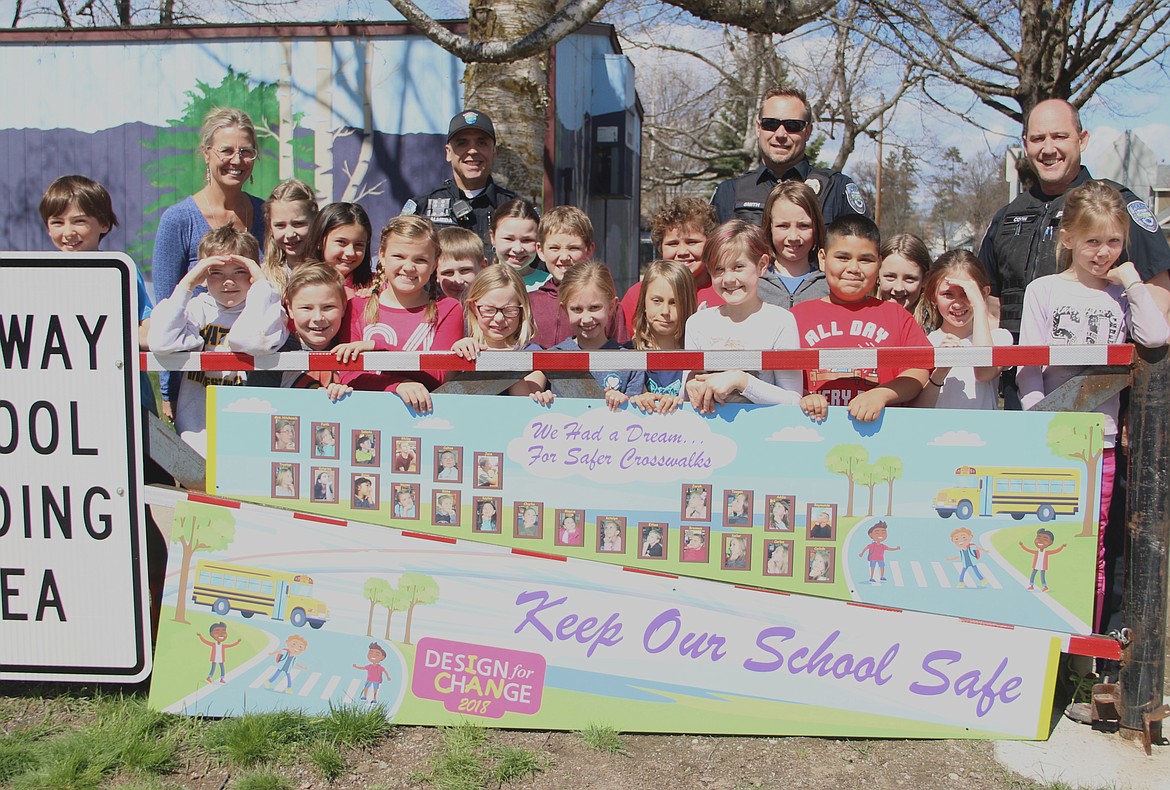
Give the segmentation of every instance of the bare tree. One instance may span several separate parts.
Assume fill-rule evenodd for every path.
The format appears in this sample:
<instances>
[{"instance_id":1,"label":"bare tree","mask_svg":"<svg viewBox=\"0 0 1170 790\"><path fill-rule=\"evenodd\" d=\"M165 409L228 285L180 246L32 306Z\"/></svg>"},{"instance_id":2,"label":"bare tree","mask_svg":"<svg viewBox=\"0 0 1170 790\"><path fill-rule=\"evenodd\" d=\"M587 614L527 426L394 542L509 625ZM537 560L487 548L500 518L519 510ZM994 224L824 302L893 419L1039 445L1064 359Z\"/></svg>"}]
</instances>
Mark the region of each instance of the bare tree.
<instances>
[{"instance_id":1,"label":"bare tree","mask_svg":"<svg viewBox=\"0 0 1170 790\"><path fill-rule=\"evenodd\" d=\"M26 23L31 25L58 26L70 29L94 27L130 27L140 25L161 25L166 26L207 22L212 17L221 17L228 13L257 21L269 21L288 16L287 11L295 7L299 0L227 0L221 4L209 0L160 0L153 2L122 0L16 0L10 26L14 28Z\"/></svg>"},{"instance_id":2,"label":"bare tree","mask_svg":"<svg viewBox=\"0 0 1170 790\"><path fill-rule=\"evenodd\" d=\"M1080 107L1107 83L1127 76L1152 63L1161 64L1169 44L1170 0L863 0L884 25L871 36L927 74L926 92L944 109L955 104L939 97L937 93L955 85L970 91L979 102L1020 123L1025 112L1044 98L1061 97Z\"/></svg>"}]
</instances>

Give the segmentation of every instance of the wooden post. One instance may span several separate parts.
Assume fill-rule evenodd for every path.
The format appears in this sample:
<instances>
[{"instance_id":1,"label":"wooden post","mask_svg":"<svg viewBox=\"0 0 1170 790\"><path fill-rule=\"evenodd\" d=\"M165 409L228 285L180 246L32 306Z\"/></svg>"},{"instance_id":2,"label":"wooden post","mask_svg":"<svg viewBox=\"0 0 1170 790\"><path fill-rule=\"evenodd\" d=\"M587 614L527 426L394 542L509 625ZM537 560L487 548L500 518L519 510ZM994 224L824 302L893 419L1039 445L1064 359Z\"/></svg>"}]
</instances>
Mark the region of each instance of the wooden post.
<instances>
[{"instance_id":1,"label":"wooden post","mask_svg":"<svg viewBox=\"0 0 1170 790\"><path fill-rule=\"evenodd\" d=\"M1141 734L1146 746L1161 739L1161 721L1156 718L1162 706L1165 669L1165 638L1167 594L1167 542L1170 537L1170 409L1170 359L1166 348L1151 350L1139 347L1133 374L1129 426L1129 477L1127 503L1128 518L1125 551L1126 561L1121 620L1132 641L1124 653L1119 677L1122 733L1134 738Z\"/></svg>"}]
</instances>

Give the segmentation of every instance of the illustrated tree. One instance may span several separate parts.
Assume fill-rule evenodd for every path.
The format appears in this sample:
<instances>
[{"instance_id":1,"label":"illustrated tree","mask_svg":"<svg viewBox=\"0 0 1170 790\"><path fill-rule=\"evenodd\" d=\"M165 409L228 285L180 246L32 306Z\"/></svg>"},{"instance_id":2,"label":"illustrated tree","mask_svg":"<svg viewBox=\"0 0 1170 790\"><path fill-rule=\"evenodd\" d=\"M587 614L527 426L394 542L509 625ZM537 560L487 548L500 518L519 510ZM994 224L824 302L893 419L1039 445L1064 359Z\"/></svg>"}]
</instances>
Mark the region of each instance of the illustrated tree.
<instances>
[{"instance_id":1,"label":"illustrated tree","mask_svg":"<svg viewBox=\"0 0 1170 790\"><path fill-rule=\"evenodd\" d=\"M866 487L868 491L867 517L873 515L875 490L878 483L883 482L883 478L879 474L876 464L865 463L858 466L854 473L854 479L857 484Z\"/></svg>"},{"instance_id":2,"label":"illustrated tree","mask_svg":"<svg viewBox=\"0 0 1170 790\"><path fill-rule=\"evenodd\" d=\"M859 469L868 463L868 451L862 446L858 444L842 444L833 448L826 454L825 463L826 467L831 473L845 476L848 482L848 496L845 516L850 517L854 515L854 490L855 478Z\"/></svg>"},{"instance_id":3,"label":"illustrated tree","mask_svg":"<svg viewBox=\"0 0 1170 790\"><path fill-rule=\"evenodd\" d=\"M418 605L426 605L435 603L439 599L440 589L434 578L428 575L408 572L403 574L399 580L398 592L401 596L398 608L407 610L407 617L403 642L407 644L412 644L411 633L414 609Z\"/></svg>"},{"instance_id":4,"label":"illustrated tree","mask_svg":"<svg viewBox=\"0 0 1170 790\"><path fill-rule=\"evenodd\" d=\"M363 597L370 602L367 627L367 636L372 637L373 620L376 606L380 604L388 589L392 587L389 582L383 579L375 577L368 578L363 586Z\"/></svg>"},{"instance_id":5,"label":"illustrated tree","mask_svg":"<svg viewBox=\"0 0 1170 790\"><path fill-rule=\"evenodd\" d=\"M168 119L168 126L158 130L153 138L143 141L143 147L160 152L160 156L144 166L144 175L150 184L163 190L159 200L144 207L144 215L155 218L146 221L128 251L142 265L152 257L154 240L161 211L203 187L206 177L206 166L199 150L199 130L207 113L214 108L231 107L243 110L250 116L256 128L260 152L253 169L254 186L249 187L258 194L267 195L280 179L279 152L282 137L293 147L294 175L312 186L314 182L314 134L292 134L304 114L294 114L292 128L281 128L278 83L253 81L247 72L237 72L228 65L227 73L217 86L197 80L195 89L184 92L187 99L180 118Z\"/></svg>"},{"instance_id":6,"label":"illustrated tree","mask_svg":"<svg viewBox=\"0 0 1170 790\"><path fill-rule=\"evenodd\" d=\"M386 589L384 590L379 602L387 611L384 639L391 640L391 627L393 614L397 611L402 611L406 609L407 605L405 598L405 592L401 589L388 585Z\"/></svg>"},{"instance_id":7,"label":"illustrated tree","mask_svg":"<svg viewBox=\"0 0 1170 790\"><path fill-rule=\"evenodd\" d=\"M1098 467L1104 448L1103 432L1100 425L1083 415L1063 413L1054 416L1050 422L1046 438L1048 446L1055 456L1082 461L1086 470L1086 486L1084 515L1082 530L1076 537L1092 537L1099 513L1091 505L1096 500Z\"/></svg>"},{"instance_id":8,"label":"illustrated tree","mask_svg":"<svg viewBox=\"0 0 1170 790\"><path fill-rule=\"evenodd\" d=\"M881 456L873 465L880 481L886 482L888 486L887 511L886 516L892 516L894 497L894 481L903 477L904 467L902 460L896 456Z\"/></svg>"},{"instance_id":9,"label":"illustrated tree","mask_svg":"<svg viewBox=\"0 0 1170 790\"><path fill-rule=\"evenodd\" d=\"M189 575L193 558L196 552L219 551L226 549L235 539L235 520L230 510L210 505L186 501L176 504L170 541L181 545L182 555L174 621L187 624L185 616L188 597Z\"/></svg>"}]
</instances>

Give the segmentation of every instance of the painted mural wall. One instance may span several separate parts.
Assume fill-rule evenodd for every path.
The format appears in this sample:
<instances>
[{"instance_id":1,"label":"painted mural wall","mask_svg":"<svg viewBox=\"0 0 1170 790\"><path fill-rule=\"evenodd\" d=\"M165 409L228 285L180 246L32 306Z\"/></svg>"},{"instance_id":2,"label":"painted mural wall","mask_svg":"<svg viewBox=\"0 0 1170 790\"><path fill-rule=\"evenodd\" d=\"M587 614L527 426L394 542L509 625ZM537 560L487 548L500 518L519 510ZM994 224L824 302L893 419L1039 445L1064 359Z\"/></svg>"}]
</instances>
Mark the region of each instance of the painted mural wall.
<instances>
[{"instance_id":1,"label":"painted mural wall","mask_svg":"<svg viewBox=\"0 0 1170 790\"><path fill-rule=\"evenodd\" d=\"M200 28L198 37L167 40L106 34L102 40L72 42L46 31L41 40L30 41L26 33L0 35L0 73L19 76L21 90L8 90L0 125L0 213L8 220L0 226L0 249L45 250L50 248L36 208L46 184L59 176L78 172L99 180L111 191L121 223L106 239L105 249L127 251L149 278L154 233L163 210L197 190L204 182L204 165L196 150L200 120L212 106L235 106L246 110L263 130L251 193L265 198L277 181L296 176L313 185L324 199L361 202L377 229L398 212L407 199L436 186L451 174L442 154L448 119L462 107L462 63L419 35L357 35L352 27L323 36L324 28L248 28L256 34L241 38L239 28ZM637 200L608 209L577 190L568 197L591 213L600 235L607 230L622 237L598 244L615 258L615 270L636 250ZM568 113L558 113L558 129L588 128L588 99L594 70L576 67L572 81L558 80L558 91L573 97ZM578 60L614 50L610 36L587 31L576 35L582 42L565 44Z\"/></svg>"}]
</instances>

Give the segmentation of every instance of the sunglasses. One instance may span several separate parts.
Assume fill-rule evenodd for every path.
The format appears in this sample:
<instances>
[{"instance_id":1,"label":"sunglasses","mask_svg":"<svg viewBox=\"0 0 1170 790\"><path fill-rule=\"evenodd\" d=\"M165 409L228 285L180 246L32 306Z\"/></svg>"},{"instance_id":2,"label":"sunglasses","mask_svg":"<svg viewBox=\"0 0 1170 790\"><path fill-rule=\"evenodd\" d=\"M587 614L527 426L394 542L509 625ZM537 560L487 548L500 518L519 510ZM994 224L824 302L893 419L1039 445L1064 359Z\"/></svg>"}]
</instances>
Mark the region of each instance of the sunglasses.
<instances>
[{"instance_id":1,"label":"sunglasses","mask_svg":"<svg viewBox=\"0 0 1170 790\"><path fill-rule=\"evenodd\" d=\"M769 132L776 132L781 126L788 134L797 134L801 132L809 125L808 121L800 119L781 119L769 117L761 117L758 122L760 127Z\"/></svg>"}]
</instances>

